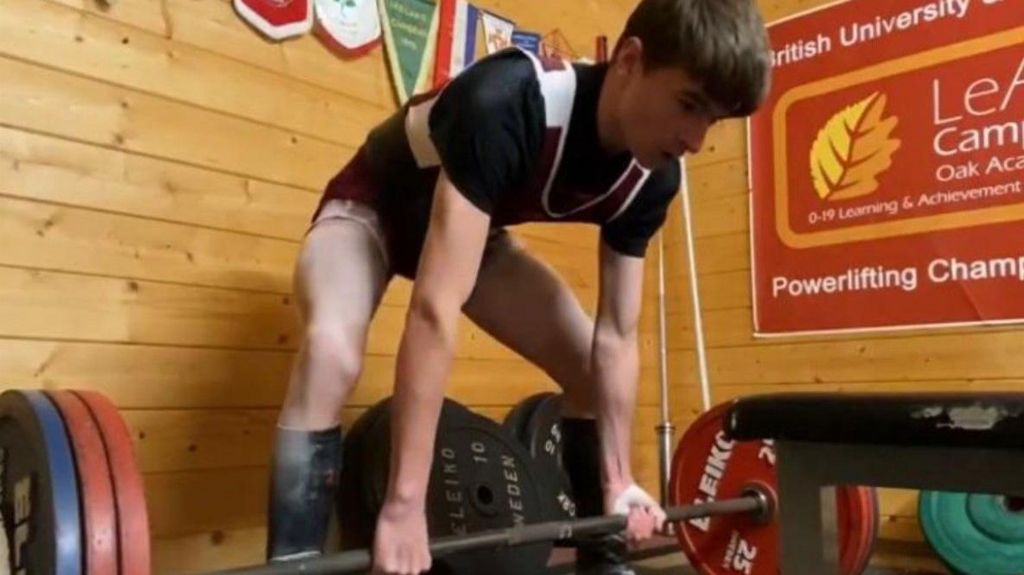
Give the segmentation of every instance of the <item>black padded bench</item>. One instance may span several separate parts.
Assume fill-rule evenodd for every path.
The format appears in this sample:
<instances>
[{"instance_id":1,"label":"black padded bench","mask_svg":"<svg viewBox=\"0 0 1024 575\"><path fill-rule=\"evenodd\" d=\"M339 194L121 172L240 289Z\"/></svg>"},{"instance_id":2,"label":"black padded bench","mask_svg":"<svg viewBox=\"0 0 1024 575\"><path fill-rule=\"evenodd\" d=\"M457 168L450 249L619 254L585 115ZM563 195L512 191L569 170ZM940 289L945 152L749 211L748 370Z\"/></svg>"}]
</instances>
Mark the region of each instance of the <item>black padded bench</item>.
<instances>
[{"instance_id":1,"label":"black padded bench","mask_svg":"<svg viewBox=\"0 0 1024 575\"><path fill-rule=\"evenodd\" d=\"M737 440L775 439L777 460L782 575L838 575L834 486L842 484L1024 496L1024 393L862 394L801 393L758 395L735 400L726 415L725 432Z\"/></svg>"}]
</instances>

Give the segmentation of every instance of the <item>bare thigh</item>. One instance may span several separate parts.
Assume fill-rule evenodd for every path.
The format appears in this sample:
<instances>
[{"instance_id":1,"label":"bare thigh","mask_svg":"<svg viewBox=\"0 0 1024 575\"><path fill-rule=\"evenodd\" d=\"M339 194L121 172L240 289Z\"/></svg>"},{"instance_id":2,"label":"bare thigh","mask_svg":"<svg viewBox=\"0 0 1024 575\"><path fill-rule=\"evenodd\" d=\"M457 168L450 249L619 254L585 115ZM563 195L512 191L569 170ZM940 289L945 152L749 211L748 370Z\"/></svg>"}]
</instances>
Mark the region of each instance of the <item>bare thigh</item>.
<instances>
[{"instance_id":1,"label":"bare thigh","mask_svg":"<svg viewBox=\"0 0 1024 575\"><path fill-rule=\"evenodd\" d=\"M562 387L567 396L569 411L576 415L593 413L592 387L589 375L590 349L594 325L593 320L584 310L573 292L551 267L526 252L509 235L505 234L488 249L473 293L463 309L470 319L493 337L542 369Z\"/></svg>"},{"instance_id":2,"label":"bare thigh","mask_svg":"<svg viewBox=\"0 0 1024 575\"><path fill-rule=\"evenodd\" d=\"M368 328L390 277L376 216L367 207L344 212L346 217L322 217L307 235L299 254L294 274L294 288L303 328L301 345L294 364L280 420L281 425L305 428L323 428L336 422L338 413L354 387L362 368Z\"/></svg>"}]
</instances>

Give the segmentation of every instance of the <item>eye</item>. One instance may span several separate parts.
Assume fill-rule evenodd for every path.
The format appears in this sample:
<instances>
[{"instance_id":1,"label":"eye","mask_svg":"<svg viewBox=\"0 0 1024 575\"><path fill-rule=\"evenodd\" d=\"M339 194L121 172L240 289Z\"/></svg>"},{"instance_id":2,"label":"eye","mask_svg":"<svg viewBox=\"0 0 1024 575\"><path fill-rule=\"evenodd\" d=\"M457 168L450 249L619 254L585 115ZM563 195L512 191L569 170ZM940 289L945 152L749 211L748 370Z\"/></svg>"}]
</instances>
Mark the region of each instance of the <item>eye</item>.
<instances>
[{"instance_id":1,"label":"eye","mask_svg":"<svg viewBox=\"0 0 1024 575\"><path fill-rule=\"evenodd\" d=\"M688 98L683 98L679 100L679 105L682 111L691 114L695 113L699 111L699 106L692 100Z\"/></svg>"}]
</instances>

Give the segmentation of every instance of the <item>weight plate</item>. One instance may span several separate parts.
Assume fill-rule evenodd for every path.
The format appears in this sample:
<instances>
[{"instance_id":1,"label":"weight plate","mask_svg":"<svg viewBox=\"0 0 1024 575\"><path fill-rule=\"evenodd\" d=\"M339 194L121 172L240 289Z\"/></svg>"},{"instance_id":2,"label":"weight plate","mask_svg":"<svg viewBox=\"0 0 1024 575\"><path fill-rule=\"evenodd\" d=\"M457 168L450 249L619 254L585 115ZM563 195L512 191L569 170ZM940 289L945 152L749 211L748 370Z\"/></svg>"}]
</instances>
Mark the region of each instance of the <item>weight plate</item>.
<instances>
[{"instance_id":1,"label":"weight plate","mask_svg":"<svg viewBox=\"0 0 1024 575\"><path fill-rule=\"evenodd\" d=\"M860 575L866 568L873 550L878 525L877 508L874 489L860 486L844 486L836 489L837 505L837 521L840 526L840 533L846 537L841 543L841 572L845 575Z\"/></svg>"},{"instance_id":2,"label":"weight plate","mask_svg":"<svg viewBox=\"0 0 1024 575\"><path fill-rule=\"evenodd\" d=\"M118 543L116 510L110 469L102 436L86 405L73 393L63 390L45 392L61 414L70 439L78 475L81 501L82 527L84 533L85 569L86 575L116 575L118 571Z\"/></svg>"},{"instance_id":3,"label":"weight plate","mask_svg":"<svg viewBox=\"0 0 1024 575\"><path fill-rule=\"evenodd\" d=\"M919 509L919 520L926 538L931 546L953 571L966 575L1019 575L1024 564L1024 508L1018 499L996 495L926 491L920 492Z\"/></svg>"},{"instance_id":4,"label":"weight plate","mask_svg":"<svg viewBox=\"0 0 1024 575\"><path fill-rule=\"evenodd\" d=\"M518 403L506 416L502 424L514 437L521 438L525 436L525 429L530 417L539 403L545 399L554 395L552 392L542 392L527 397Z\"/></svg>"},{"instance_id":5,"label":"weight plate","mask_svg":"<svg viewBox=\"0 0 1024 575\"><path fill-rule=\"evenodd\" d=\"M545 392L527 398L513 409L503 423L503 427L515 435L530 454L540 470L539 478L546 493L550 494L551 504L547 517L551 520L572 519L576 517L576 506L574 501L571 483L562 463L563 444L561 428L562 410L562 395Z\"/></svg>"},{"instance_id":6,"label":"weight plate","mask_svg":"<svg viewBox=\"0 0 1024 575\"><path fill-rule=\"evenodd\" d=\"M149 575L151 571L151 555L149 523L142 477L135 459L133 437L115 405L102 394L91 390L73 390L74 394L86 405L98 428L103 439L112 480L114 499L117 511L118 541L118 561L121 575Z\"/></svg>"},{"instance_id":7,"label":"weight plate","mask_svg":"<svg viewBox=\"0 0 1024 575\"><path fill-rule=\"evenodd\" d=\"M673 456L670 492L673 506L742 497L753 484L775 496L778 489L774 444L771 440L755 441L736 441L727 439L723 427L723 417L730 405L722 404L706 412L687 429ZM735 514L687 520L677 532L679 543L695 569L705 575L744 573L748 575L779 575L779 531L777 519L761 522L749 514ZM850 488L841 486L837 490L837 523L840 566L850 566L856 562L849 556L855 553L849 529L860 529L861 513L850 509ZM853 575L844 568L843 575Z\"/></svg>"},{"instance_id":8,"label":"weight plate","mask_svg":"<svg viewBox=\"0 0 1024 575\"><path fill-rule=\"evenodd\" d=\"M536 472L528 454L513 436L496 423L471 411L454 401L446 399L441 410L427 495L428 532L431 538L472 533L545 520L546 501L537 483ZM552 544L548 542L520 547L489 549L434 558L432 573L449 575L464 574L510 575L543 572L550 557ZM367 505L375 517L384 501L390 453L390 412L386 409L375 419L363 445L373 445L374 449L364 452L364 477L370 481Z\"/></svg>"},{"instance_id":9,"label":"weight plate","mask_svg":"<svg viewBox=\"0 0 1024 575\"><path fill-rule=\"evenodd\" d=\"M0 508L3 516L3 531L8 540L8 565L12 573L78 575L82 574L81 519L76 470L71 446L60 414L50 400L40 391L9 390L0 394Z\"/></svg>"},{"instance_id":10,"label":"weight plate","mask_svg":"<svg viewBox=\"0 0 1024 575\"><path fill-rule=\"evenodd\" d=\"M369 442L368 431L387 404L382 401L363 412L345 434L342 452L342 466L336 499L341 548L347 550L368 548L372 547L377 513L371 510L367 505L369 490L364 453L376 447L371 445L367 448Z\"/></svg>"},{"instance_id":11,"label":"weight plate","mask_svg":"<svg viewBox=\"0 0 1024 575\"><path fill-rule=\"evenodd\" d=\"M877 491L874 487L861 486L856 489L860 494L860 499L864 509L863 522L859 525L855 524L851 526L851 532L858 533L857 546L859 552L855 555L857 559L848 573L855 575L861 575L868 567L877 542L880 525L880 509Z\"/></svg>"}]
</instances>

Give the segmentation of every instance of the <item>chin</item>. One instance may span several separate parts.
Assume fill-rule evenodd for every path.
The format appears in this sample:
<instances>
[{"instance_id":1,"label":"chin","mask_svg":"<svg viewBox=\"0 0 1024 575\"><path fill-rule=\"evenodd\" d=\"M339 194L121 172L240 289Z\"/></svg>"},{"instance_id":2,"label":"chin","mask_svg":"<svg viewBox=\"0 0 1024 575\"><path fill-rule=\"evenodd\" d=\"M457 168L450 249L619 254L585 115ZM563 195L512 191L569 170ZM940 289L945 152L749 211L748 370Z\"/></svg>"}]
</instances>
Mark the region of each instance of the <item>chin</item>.
<instances>
[{"instance_id":1,"label":"chin","mask_svg":"<svg viewBox=\"0 0 1024 575\"><path fill-rule=\"evenodd\" d=\"M643 167L649 170L653 170L667 166L671 162L676 160L675 158L659 153L654 154L640 155L634 156L638 163Z\"/></svg>"}]
</instances>

